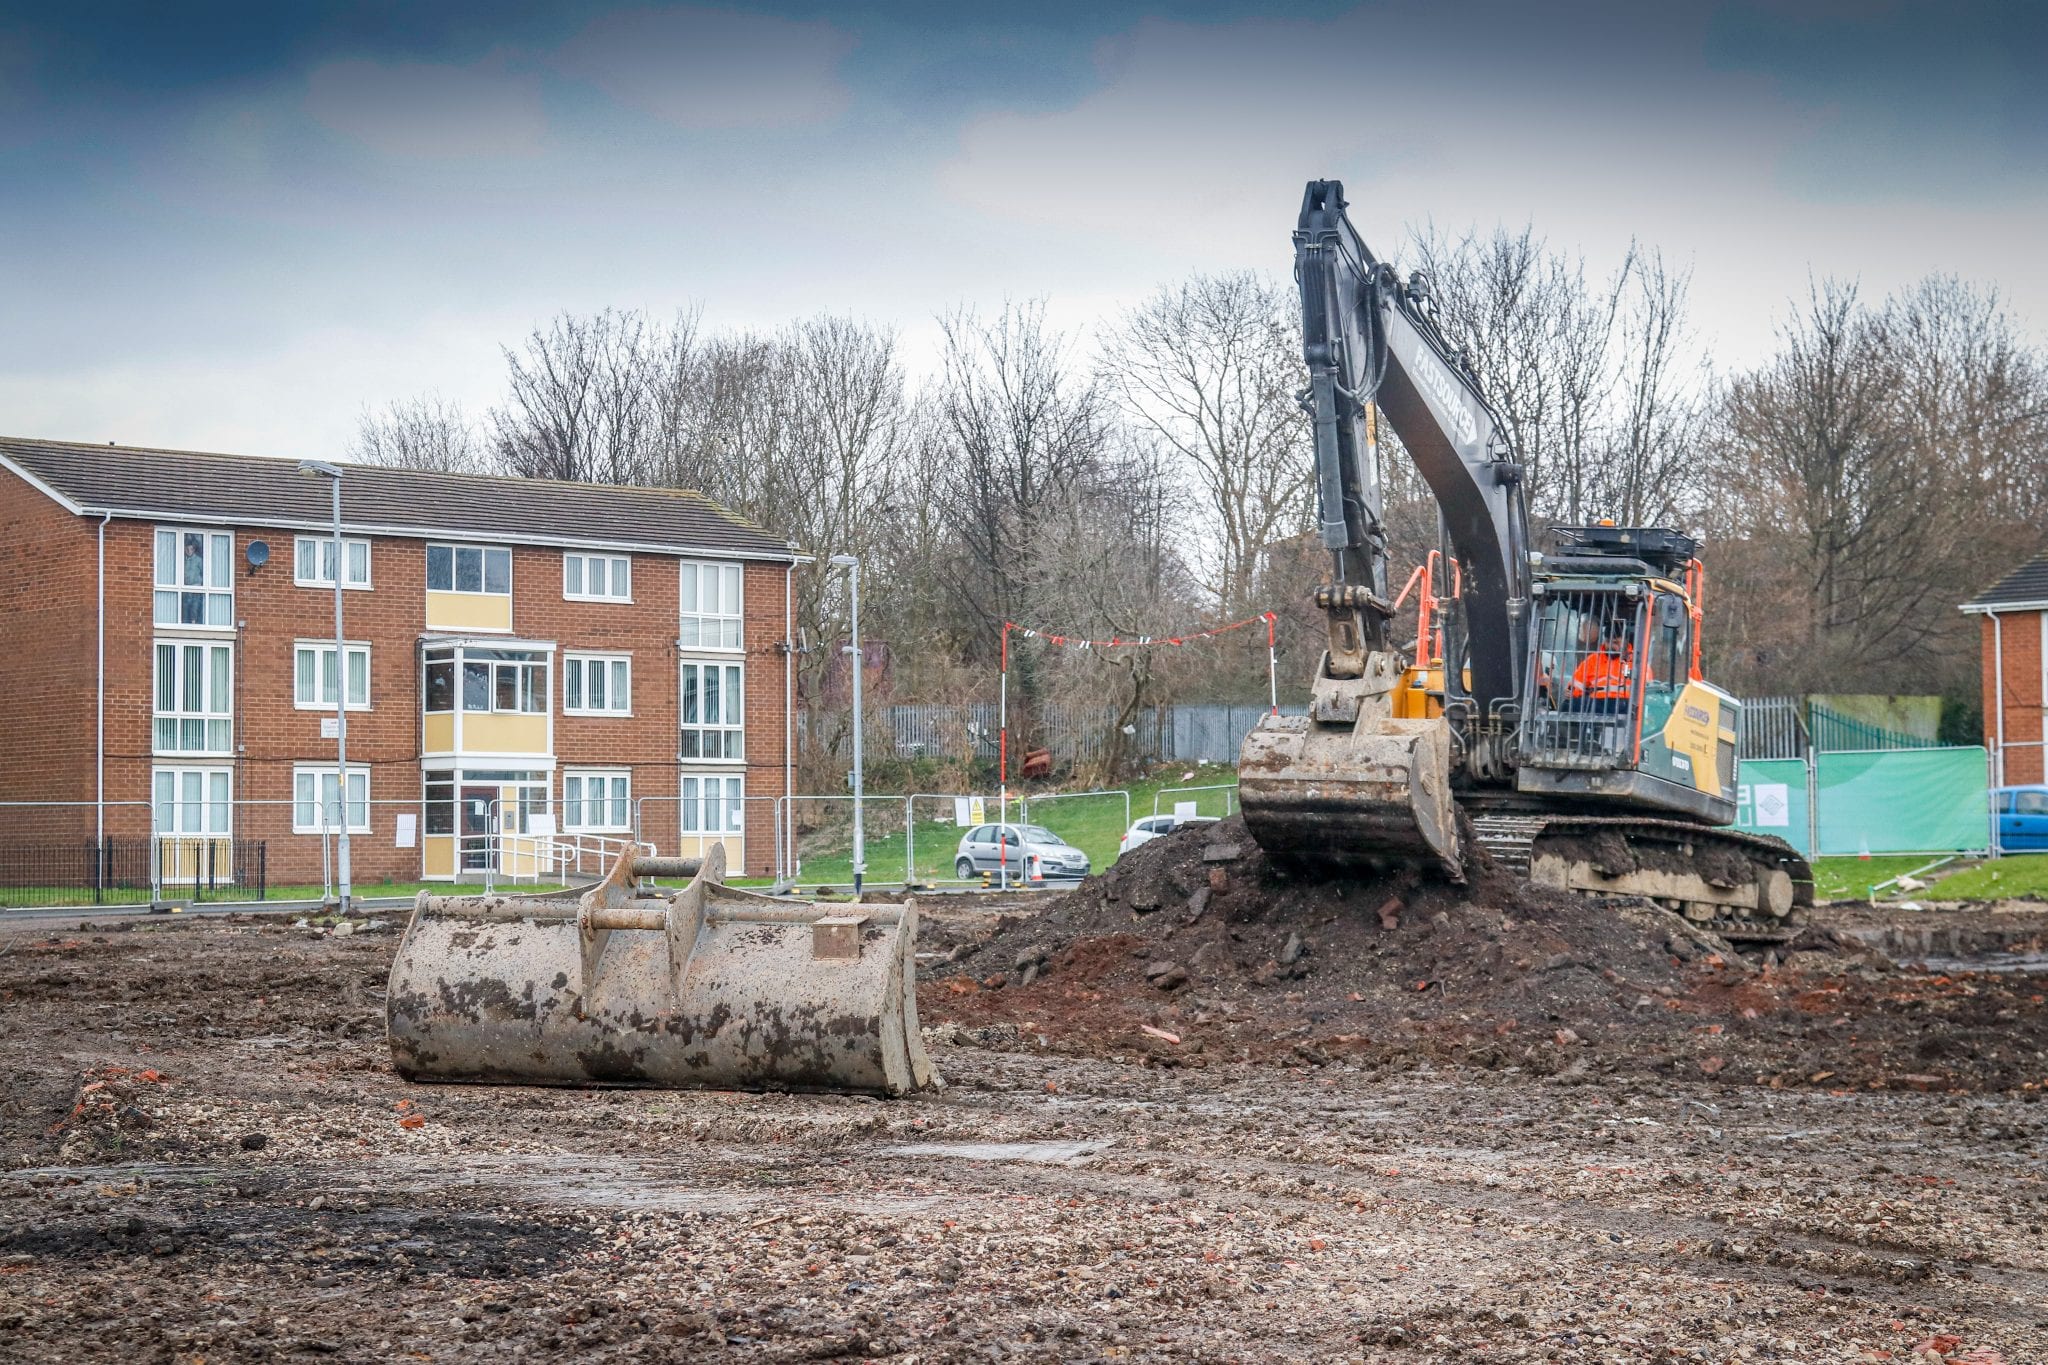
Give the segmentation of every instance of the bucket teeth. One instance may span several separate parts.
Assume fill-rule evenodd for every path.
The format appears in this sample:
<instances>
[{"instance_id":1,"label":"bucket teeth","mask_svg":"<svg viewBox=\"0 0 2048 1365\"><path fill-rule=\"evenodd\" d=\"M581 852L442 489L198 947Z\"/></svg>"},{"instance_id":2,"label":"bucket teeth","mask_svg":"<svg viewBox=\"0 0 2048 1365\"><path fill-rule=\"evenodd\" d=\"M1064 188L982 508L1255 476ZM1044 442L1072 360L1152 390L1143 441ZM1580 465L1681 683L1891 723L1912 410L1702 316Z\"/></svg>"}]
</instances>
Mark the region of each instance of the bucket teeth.
<instances>
[{"instance_id":1,"label":"bucket teeth","mask_svg":"<svg viewBox=\"0 0 2048 1365\"><path fill-rule=\"evenodd\" d=\"M822 907L753 895L724 886L722 848L698 864L624 857L607 880L581 896L420 897L391 969L386 1025L395 1068L410 1080L559 1085L623 1084L905 1095L938 1084L921 1042L915 1006L915 912L911 906ZM640 890L640 875L691 875L682 890Z\"/></svg>"}]
</instances>

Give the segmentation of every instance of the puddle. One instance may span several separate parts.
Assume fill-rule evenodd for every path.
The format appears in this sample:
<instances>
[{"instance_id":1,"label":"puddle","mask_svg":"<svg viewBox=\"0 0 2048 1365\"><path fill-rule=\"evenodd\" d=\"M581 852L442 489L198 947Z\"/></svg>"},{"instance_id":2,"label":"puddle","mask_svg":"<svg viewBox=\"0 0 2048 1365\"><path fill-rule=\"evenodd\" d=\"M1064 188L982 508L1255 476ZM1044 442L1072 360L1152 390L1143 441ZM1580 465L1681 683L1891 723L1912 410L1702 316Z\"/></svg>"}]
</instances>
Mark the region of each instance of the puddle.
<instances>
[{"instance_id":1,"label":"puddle","mask_svg":"<svg viewBox=\"0 0 2048 1365\"><path fill-rule=\"evenodd\" d=\"M1040 1164L1081 1165L1113 1145L1114 1139L1002 1143L933 1143L900 1145L882 1149L884 1155L949 1157L979 1161L1010 1161Z\"/></svg>"}]
</instances>

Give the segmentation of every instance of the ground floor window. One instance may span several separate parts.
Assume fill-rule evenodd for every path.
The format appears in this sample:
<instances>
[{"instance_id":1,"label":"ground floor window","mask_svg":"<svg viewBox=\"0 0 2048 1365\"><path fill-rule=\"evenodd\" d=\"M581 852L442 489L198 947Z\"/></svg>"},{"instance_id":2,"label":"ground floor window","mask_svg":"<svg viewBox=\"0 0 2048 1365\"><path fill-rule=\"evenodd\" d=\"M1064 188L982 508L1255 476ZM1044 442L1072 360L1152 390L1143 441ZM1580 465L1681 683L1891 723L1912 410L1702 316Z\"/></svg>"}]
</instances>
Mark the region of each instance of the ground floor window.
<instances>
[{"instance_id":1,"label":"ground floor window","mask_svg":"<svg viewBox=\"0 0 2048 1365\"><path fill-rule=\"evenodd\" d=\"M295 833L335 832L340 813L335 770L333 766L302 765L294 769L293 829ZM350 834L369 834L369 774L367 769L352 766L347 773L346 826Z\"/></svg>"},{"instance_id":2,"label":"ground floor window","mask_svg":"<svg viewBox=\"0 0 2048 1365\"><path fill-rule=\"evenodd\" d=\"M742 777L718 775L684 775L681 780L681 832L686 835L744 834L744 794Z\"/></svg>"},{"instance_id":3,"label":"ground floor window","mask_svg":"<svg viewBox=\"0 0 2048 1365\"><path fill-rule=\"evenodd\" d=\"M631 828L629 786L629 776L626 772L570 771L565 773L563 781L563 830L571 832L629 832Z\"/></svg>"},{"instance_id":4,"label":"ground floor window","mask_svg":"<svg viewBox=\"0 0 2048 1365\"><path fill-rule=\"evenodd\" d=\"M154 825L158 837L200 836L227 836L231 830L231 770L225 767L159 767L153 773Z\"/></svg>"}]
</instances>

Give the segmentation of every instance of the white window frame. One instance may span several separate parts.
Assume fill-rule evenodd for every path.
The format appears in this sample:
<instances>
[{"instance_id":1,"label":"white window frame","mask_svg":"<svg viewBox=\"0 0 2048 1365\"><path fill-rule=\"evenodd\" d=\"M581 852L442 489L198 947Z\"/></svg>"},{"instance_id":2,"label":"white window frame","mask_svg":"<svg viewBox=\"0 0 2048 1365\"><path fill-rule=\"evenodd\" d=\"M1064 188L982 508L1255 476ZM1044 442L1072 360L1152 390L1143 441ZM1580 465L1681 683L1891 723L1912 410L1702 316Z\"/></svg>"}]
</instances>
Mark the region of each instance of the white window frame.
<instances>
[{"instance_id":1,"label":"white window frame","mask_svg":"<svg viewBox=\"0 0 2048 1365\"><path fill-rule=\"evenodd\" d=\"M563 770L562 827L564 833L631 833L632 812L630 770L621 768L572 768ZM599 807L602 818L594 823L583 818L593 804ZM603 783L603 791L594 798L589 793L592 783Z\"/></svg>"},{"instance_id":2,"label":"white window frame","mask_svg":"<svg viewBox=\"0 0 2048 1365\"><path fill-rule=\"evenodd\" d=\"M694 650L744 651L744 565L735 561L701 561L685 560L680 562L678 584L679 597L678 642L680 648ZM705 611L703 595L707 577L716 579L719 584L712 611Z\"/></svg>"},{"instance_id":3,"label":"white window frame","mask_svg":"<svg viewBox=\"0 0 2048 1365\"><path fill-rule=\"evenodd\" d=\"M632 560L630 555L593 551L570 551L563 554L563 595L565 600L591 602L632 603ZM607 591L601 594L588 592L589 564L593 561L606 562ZM625 591L612 590L612 586L624 575Z\"/></svg>"},{"instance_id":4,"label":"white window frame","mask_svg":"<svg viewBox=\"0 0 2048 1365\"><path fill-rule=\"evenodd\" d=\"M311 655L316 670L322 670L314 679L316 693L324 690L324 676L323 661L334 656L336 647L331 641L301 640L294 641L292 679L294 710L332 713L335 705L317 697L309 702L301 697L301 667L305 656ZM362 701L347 701L346 710L353 712L364 712L373 709L372 687L371 646L367 643L345 642L344 657L360 656L363 660L363 675L364 685ZM346 669L337 679L337 692L346 690Z\"/></svg>"},{"instance_id":5,"label":"white window frame","mask_svg":"<svg viewBox=\"0 0 2048 1365\"><path fill-rule=\"evenodd\" d=\"M428 592L445 592L468 596L511 597L513 593L513 566L511 550L507 547L477 543L431 542L426 545L427 566L426 579ZM457 556L466 551L479 553L479 581L487 586L477 589L468 589L455 586L458 582ZM450 551L450 586L443 588L432 586L432 565L435 550ZM490 555L505 555L505 588L502 592L488 589L488 564Z\"/></svg>"},{"instance_id":6,"label":"white window frame","mask_svg":"<svg viewBox=\"0 0 2048 1365\"><path fill-rule=\"evenodd\" d=\"M564 715L599 717L628 717L632 716L631 695L631 654L577 652L564 654L562 661L562 689ZM604 671L607 702L623 697L623 704L594 708L588 704L588 675L593 665ZM572 703L572 696L582 698Z\"/></svg>"},{"instance_id":7,"label":"white window frame","mask_svg":"<svg viewBox=\"0 0 2048 1365\"><path fill-rule=\"evenodd\" d=\"M156 526L151 540L152 592L152 624L161 629L232 632L235 628L235 538L233 532L213 528ZM201 585L182 584L183 538L194 534L202 539ZM191 622L183 620L182 596L196 591L202 598L201 616L225 615L226 620ZM171 581L163 578L163 537L172 537L170 560ZM166 594L172 599L171 619L163 619L162 610ZM212 610L214 598L225 598L225 613L217 613Z\"/></svg>"},{"instance_id":8,"label":"white window frame","mask_svg":"<svg viewBox=\"0 0 2048 1365\"><path fill-rule=\"evenodd\" d=\"M693 838L720 838L745 835L745 780L742 774L711 772L686 772L681 775L679 791L681 835ZM717 784L716 794L710 798L724 803L728 827L721 829L705 829L702 807L707 795L704 789L705 784Z\"/></svg>"},{"instance_id":9,"label":"white window frame","mask_svg":"<svg viewBox=\"0 0 2048 1365\"><path fill-rule=\"evenodd\" d=\"M325 783L335 779L335 764L295 764L293 771L292 827L294 834L316 834L341 832L328 822L325 807ZM349 764L347 770L349 794L343 814L350 835L370 833L370 771L367 765ZM308 797L302 793L303 784L310 779L312 783L312 795ZM311 805L313 819L303 819L304 809ZM360 824L353 817L359 803L361 808ZM358 785L359 778L361 794L359 798L353 794Z\"/></svg>"},{"instance_id":10,"label":"white window frame","mask_svg":"<svg viewBox=\"0 0 2048 1365\"><path fill-rule=\"evenodd\" d=\"M333 547L333 536L299 535L294 538L294 581L295 586L333 590L333 578L325 573L324 557ZM351 575L344 576L343 590L371 590L371 541L365 538L343 538L343 560L345 565L354 551L361 547L363 575L359 581ZM312 550L310 571L308 551L309 546Z\"/></svg>"},{"instance_id":11,"label":"white window frame","mask_svg":"<svg viewBox=\"0 0 2048 1365\"><path fill-rule=\"evenodd\" d=\"M745 671L742 663L726 659L689 659L680 661L678 704L679 730L679 757L688 762L745 763ZM716 670L719 703L717 720L706 720L704 672ZM708 742L715 736L716 746ZM718 752L707 751L715 746Z\"/></svg>"},{"instance_id":12,"label":"white window frame","mask_svg":"<svg viewBox=\"0 0 2048 1365\"><path fill-rule=\"evenodd\" d=\"M234 643L206 638L183 639L154 639L152 648L151 735L153 754L171 757L233 756L234 748ZM184 706L190 657L196 652L201 658L201 708L195 711ZM173 707L165 710L161 705L164 687L163 660L165 650L171 651L173 666L171 682ZM191 749L182 745L182 730L187 723L202 724L202 746ZM215 654L225 654L225 697L214 697ZM158 743L159 722L170 721L177 727L180 742L167 747ZM206 733L221 726L227 742L218 746L204 742Z\"/></svg>"},{"instance_id":13,"label":"white window frame","mask_svg":"<svg viewBox=\"0 0 2048 1365\"><path fill-rule=\"evenodd\" d=\"M226 765L156 765L152 771L152 826L158 839L195 838L232 838L234 815L232 769ZM187 795L188 778L197 778L201 787L197 798ZM195 822L183 817L196 810L198 818ZM168 779L171 794L166 798L163 788ZM186 827L196 822L198 828Z\"/></svg>"}]
</instances>

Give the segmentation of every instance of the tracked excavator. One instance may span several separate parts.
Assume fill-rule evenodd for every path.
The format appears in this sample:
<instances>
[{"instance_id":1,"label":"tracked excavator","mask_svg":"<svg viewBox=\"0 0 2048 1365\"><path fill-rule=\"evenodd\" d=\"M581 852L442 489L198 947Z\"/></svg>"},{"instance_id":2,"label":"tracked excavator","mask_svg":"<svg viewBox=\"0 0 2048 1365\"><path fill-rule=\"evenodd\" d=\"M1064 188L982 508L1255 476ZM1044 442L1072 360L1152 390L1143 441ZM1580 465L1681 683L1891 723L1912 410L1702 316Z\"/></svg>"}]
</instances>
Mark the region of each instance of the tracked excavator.
<instances>
[{"instance_id":1,"label":"tracked excavator","mask_svg":"<svg viewBox=\"0 0 2048 1365\"><path fill-rule=\"evenodd\" d=\"M1554 528L1541 551L1532 542L1522 474L1479 374L1440 327L1424 275L1406 277L1372 255L1348 218L1340 181L1313 181L1307 187L1294 241L1313 423L1320 540L1332 557L1332 578L1315 593L1329 625L1307 716L1266 718L1246 739L1240 757L1240 803L1249 832L1277 864L1320 874L1421 865L1456 881L1467 877L1477 844L1497 863L1541 885L1595 896L1646 896L1731 939L1767 942L1790 938L1799 908L1812 902L1812 869L1788 842L1733 829L1739 701L1706 680L1699 667L1704 575L1694 539L1673 529L1598 525ZM1378 460L1381 421L1397 436L1438 502L1441 547L1424 569L1414 656L1396 648Z\"/></svg>"}]
</instances>

